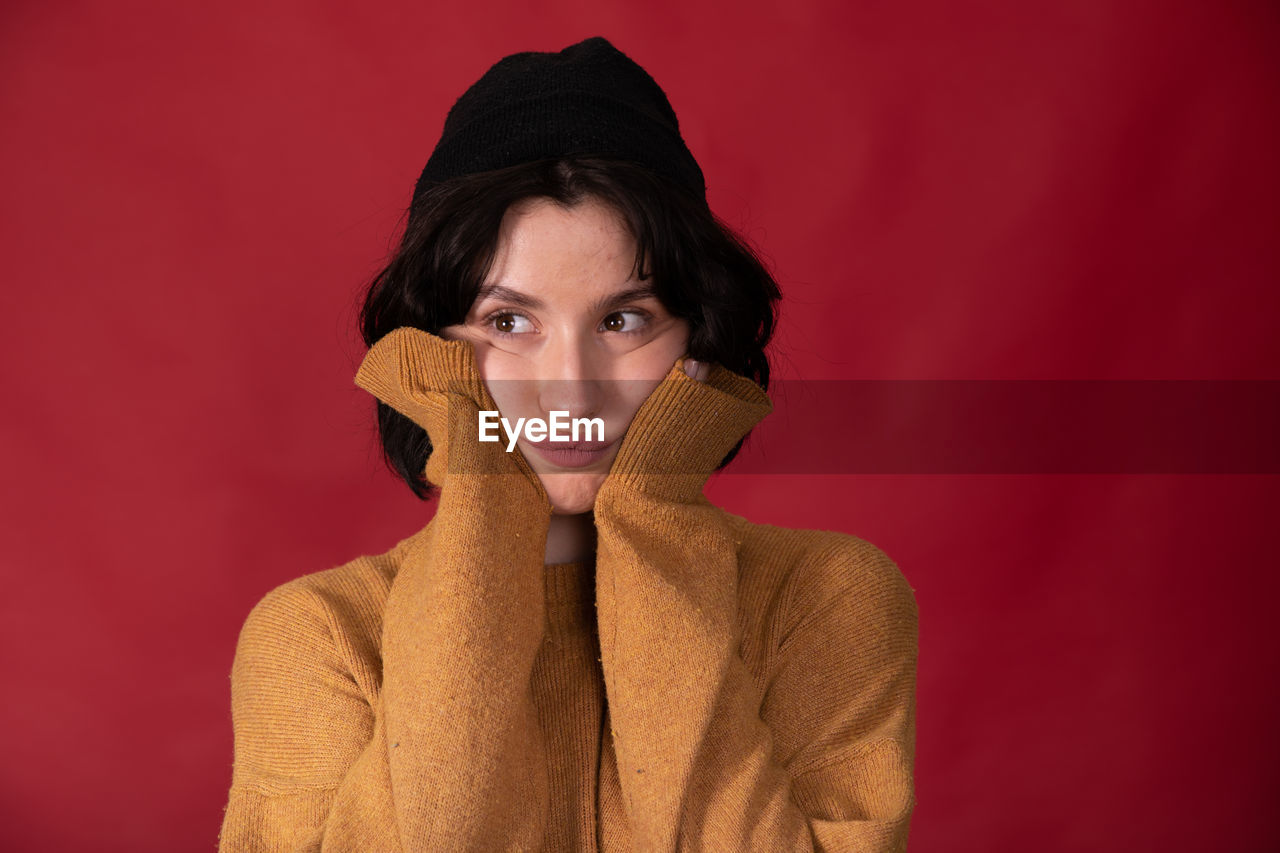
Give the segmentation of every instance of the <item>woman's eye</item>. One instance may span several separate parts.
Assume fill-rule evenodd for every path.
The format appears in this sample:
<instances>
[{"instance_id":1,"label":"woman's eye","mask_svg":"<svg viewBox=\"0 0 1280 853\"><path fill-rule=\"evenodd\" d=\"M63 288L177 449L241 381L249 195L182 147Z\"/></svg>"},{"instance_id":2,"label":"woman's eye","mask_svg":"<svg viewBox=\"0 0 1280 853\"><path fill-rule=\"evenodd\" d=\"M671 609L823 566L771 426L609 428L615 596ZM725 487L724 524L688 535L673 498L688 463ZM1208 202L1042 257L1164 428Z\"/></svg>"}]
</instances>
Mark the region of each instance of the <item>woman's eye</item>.
<instances>
[{"instance_id":1,"label":"woman's eye","mask_svg":"<svg viewBox=\"0 0 1280 853\"><path fill-rule=\"evenodd\" d=\"M602 324L604 330L612 332L629 332L636 331L644 325L645 317L642 313L634 311L617 311L606 316Z\"/></svg>"},{"instance_id":2,"label":"woman's eye","mask_svg":"<svg viewBox=\"0 0 1280 853\"><path fill-rule=\"evenodd\" d=\"M521 334L533 331L532 323L524 316L512 313L500 313L491 317L489 323L495 330L502 334Z\"/></svg>"}]
</instances>

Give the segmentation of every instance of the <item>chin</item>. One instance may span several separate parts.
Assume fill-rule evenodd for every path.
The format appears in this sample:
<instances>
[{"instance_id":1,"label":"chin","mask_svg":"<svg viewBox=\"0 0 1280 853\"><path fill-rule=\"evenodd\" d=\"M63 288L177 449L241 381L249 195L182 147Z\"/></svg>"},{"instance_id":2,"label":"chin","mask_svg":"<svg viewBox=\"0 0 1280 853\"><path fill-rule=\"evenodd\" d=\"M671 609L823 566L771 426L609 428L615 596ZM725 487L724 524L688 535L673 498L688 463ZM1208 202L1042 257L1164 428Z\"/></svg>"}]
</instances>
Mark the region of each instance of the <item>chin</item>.
<instances>
[{"instance_id":1,"label":"chin","mask_svg":"<svg viewBox=\"0 0 1280 853\"><path fill-rule=\"evenodd\" d=\"M557 473L553 474L540 474L539 478L552 505L554 514L563 515L574 515L588 512L593 509L596 496L607 475L603 473Z\"/></svg>"}]
</instances>

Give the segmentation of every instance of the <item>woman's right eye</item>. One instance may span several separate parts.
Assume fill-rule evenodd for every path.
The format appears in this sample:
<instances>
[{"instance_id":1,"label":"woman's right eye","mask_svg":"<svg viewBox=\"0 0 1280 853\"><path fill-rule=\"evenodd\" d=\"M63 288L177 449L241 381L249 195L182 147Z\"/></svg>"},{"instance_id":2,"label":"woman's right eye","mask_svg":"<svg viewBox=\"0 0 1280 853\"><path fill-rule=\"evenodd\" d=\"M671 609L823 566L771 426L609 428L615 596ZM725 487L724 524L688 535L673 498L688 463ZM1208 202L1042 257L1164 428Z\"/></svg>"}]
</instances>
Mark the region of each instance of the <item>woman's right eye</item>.
<instances>
[{"instance_id":1,"label":"woman's right eye","mask_svg":"<svg viewBox=\"0 0 1280 853\"><path fill-rule=\"evenodd\" d=\"M529 333L535 330L528 318L516 313L506 312L499 312L489 317L486 323L500 335L512 335Z\"/></svg>"}]
</instances>

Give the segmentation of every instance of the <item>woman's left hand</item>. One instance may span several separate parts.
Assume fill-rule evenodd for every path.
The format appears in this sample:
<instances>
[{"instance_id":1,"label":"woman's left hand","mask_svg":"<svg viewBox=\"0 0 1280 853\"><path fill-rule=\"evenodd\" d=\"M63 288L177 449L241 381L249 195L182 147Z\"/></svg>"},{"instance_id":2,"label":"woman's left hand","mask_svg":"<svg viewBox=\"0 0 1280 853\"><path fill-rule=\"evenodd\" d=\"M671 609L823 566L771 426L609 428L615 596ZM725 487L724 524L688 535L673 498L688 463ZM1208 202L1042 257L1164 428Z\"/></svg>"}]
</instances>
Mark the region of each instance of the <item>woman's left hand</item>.
<instances>
[{"instance_id":1,"label":"woman's left hand","mask_svg":"<svg viewBox=\"0 0 1280 853\"><path fill-rule=\"evenodd\" d=\"M709 363L697 361L690 358L685 358L683 365L686 375L700 382L705 382L710 372L711 365Z\"/></svg>"}]
</instances>

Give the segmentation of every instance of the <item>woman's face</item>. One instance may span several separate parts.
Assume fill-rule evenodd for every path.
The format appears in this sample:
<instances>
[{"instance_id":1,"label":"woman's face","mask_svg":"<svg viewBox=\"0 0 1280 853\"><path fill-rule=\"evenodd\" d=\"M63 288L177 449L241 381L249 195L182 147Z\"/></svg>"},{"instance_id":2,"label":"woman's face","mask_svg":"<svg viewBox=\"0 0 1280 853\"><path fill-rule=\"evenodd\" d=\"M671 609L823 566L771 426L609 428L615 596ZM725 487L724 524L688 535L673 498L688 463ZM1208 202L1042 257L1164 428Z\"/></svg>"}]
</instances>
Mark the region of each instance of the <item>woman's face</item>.
<instances>
[{"instance_id":1,"label":"woman's face","mask_svg":"<svg viewBox=\"0 0 1280 853\"><path fill-rule=\"evenodd\" d=\"M624 434L641 404L687 350L688 323L671 315L651 291L652 280L642 281L631 275L637 248L620 216L604 203L589 197L570 209L546 199L530 199L512 206L504 216L492 268L464 322L441 330L442 338L472 340L479 370L503 417L514 426L517 418L550 420L552 411L568 412L567 418L598 418L604 421L604 442L569 442L531 441L519 430L518 447L542 483L557 514L575 514L589 511L615 457Z\"/></svg>"}]
</instances>

